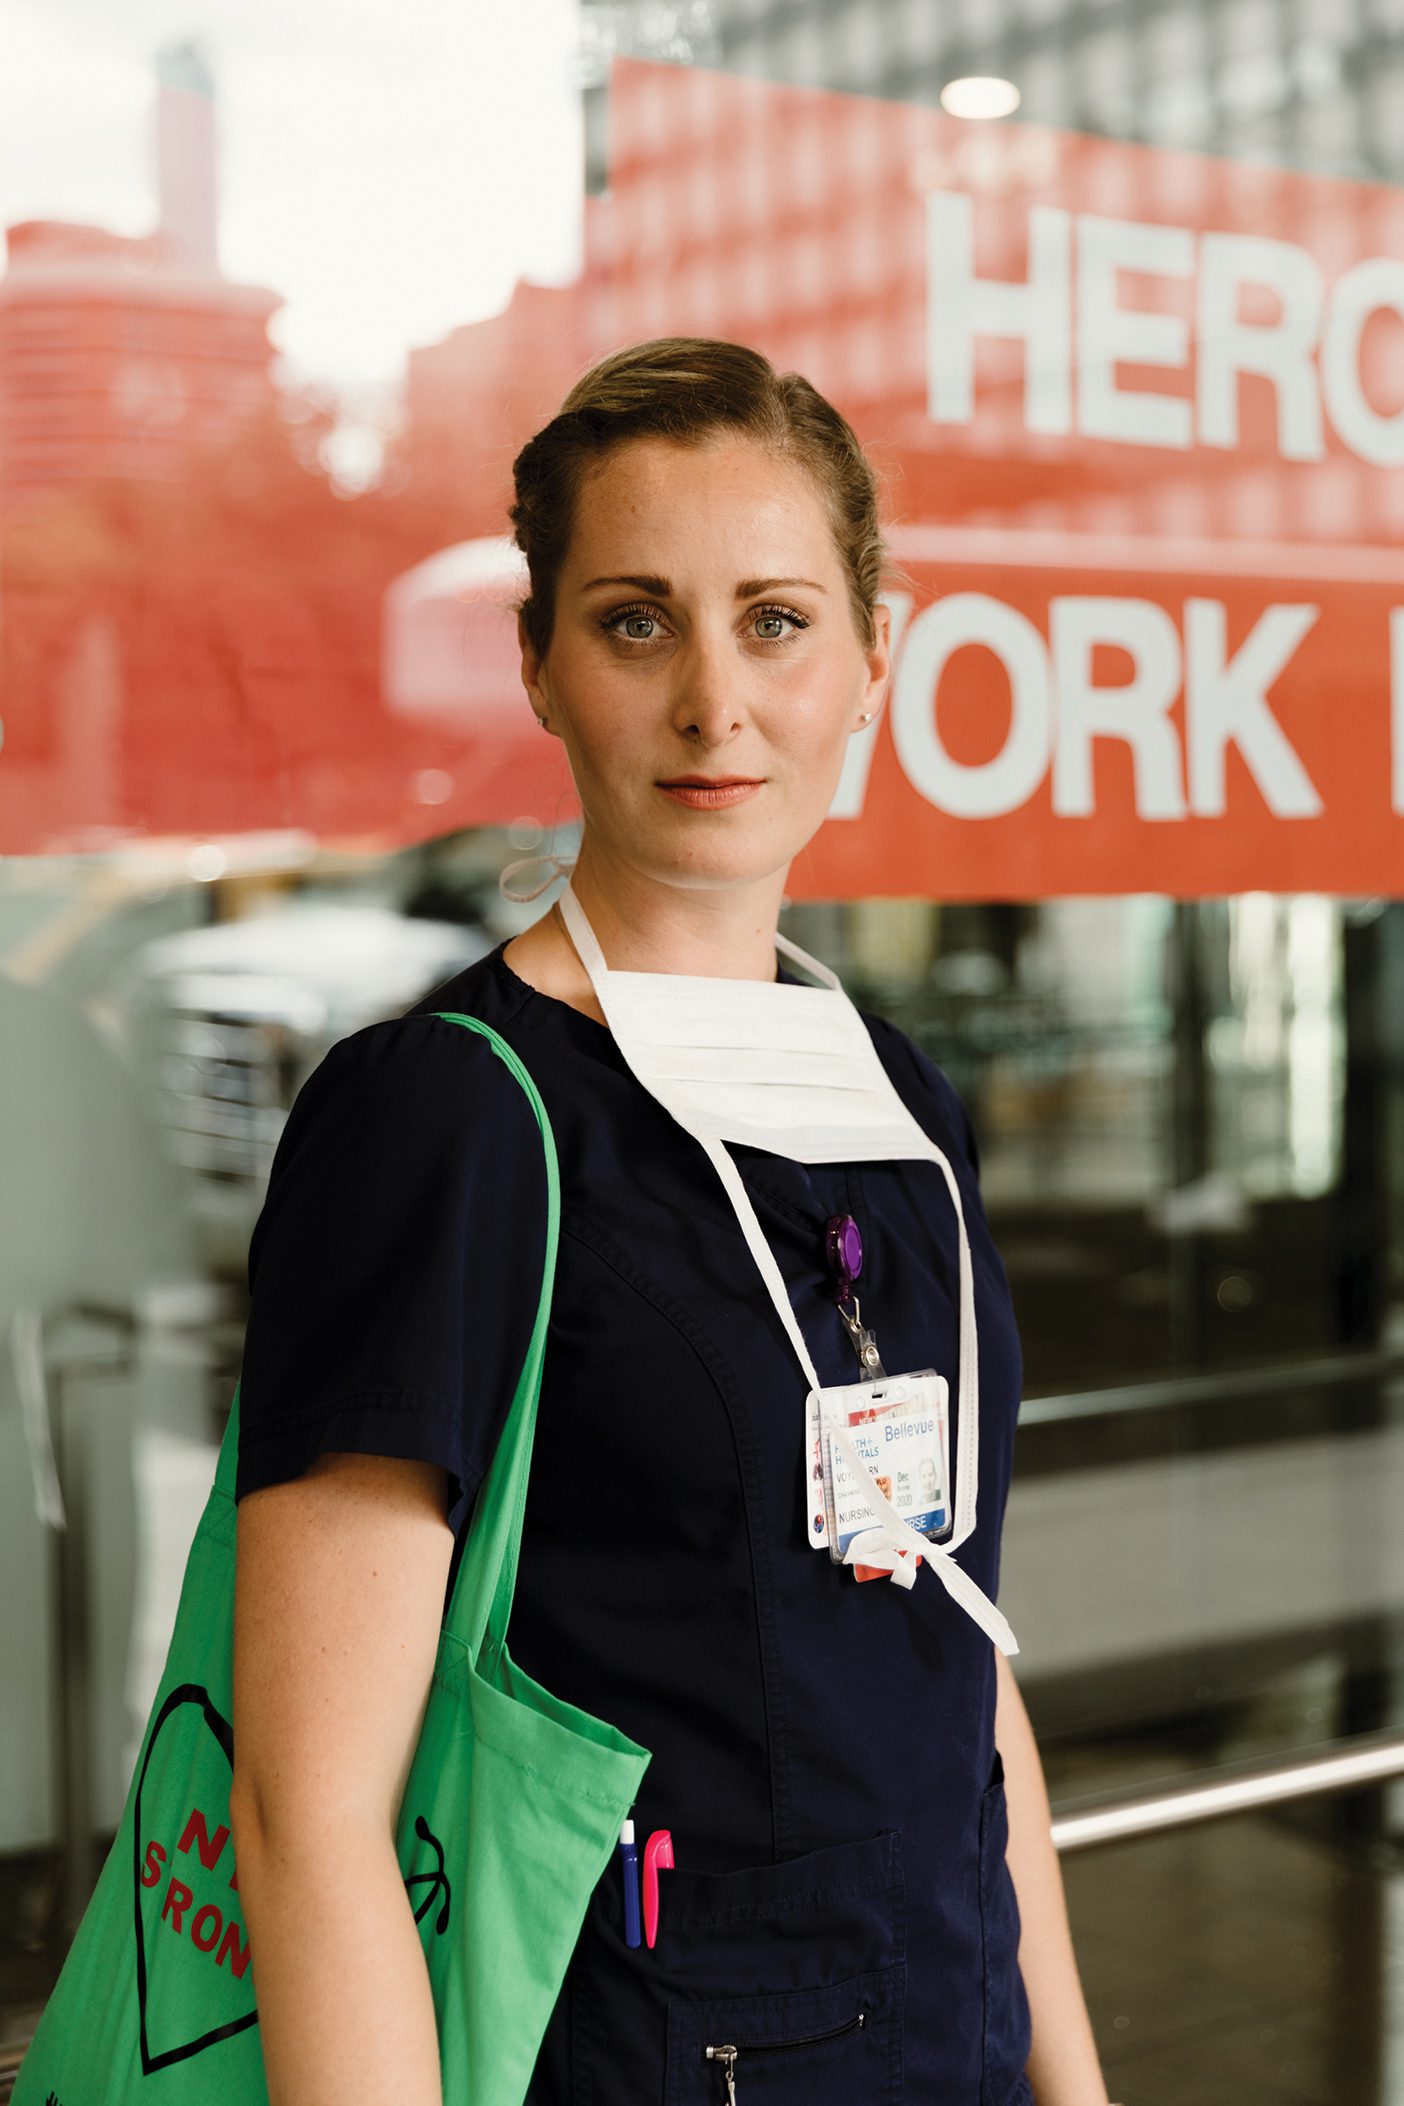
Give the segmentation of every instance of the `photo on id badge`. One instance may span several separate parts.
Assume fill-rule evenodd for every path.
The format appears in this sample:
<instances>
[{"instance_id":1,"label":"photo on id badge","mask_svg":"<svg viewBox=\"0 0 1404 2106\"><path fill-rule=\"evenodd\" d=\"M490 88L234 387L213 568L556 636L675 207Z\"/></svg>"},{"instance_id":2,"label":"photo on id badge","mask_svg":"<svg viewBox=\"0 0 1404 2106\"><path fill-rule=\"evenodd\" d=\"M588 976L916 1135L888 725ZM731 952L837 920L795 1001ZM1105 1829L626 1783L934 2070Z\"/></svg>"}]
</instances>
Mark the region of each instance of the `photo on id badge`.
<instances>
[{"instance_id":1,"label":"photo on id badge","mask_svg":"<svg viewBox=\"0 0 1404 2106\"><path fill-rule=\"evenodd\" d=\"M860 1531L877 1525L881 1517L866 1491L873 1479L904 1521L929 1540L940 1541L951 1534L953 1522L949 1492L948 1382L933 1369L820 1389L812 1398L810 1437L811 1542L827 1546L834 1561L842 1564L849 1545ZM836 1425L843 1426L866 1469L864 1480L857 1479L831 1432Z\"/></svg>"}]
</instances>

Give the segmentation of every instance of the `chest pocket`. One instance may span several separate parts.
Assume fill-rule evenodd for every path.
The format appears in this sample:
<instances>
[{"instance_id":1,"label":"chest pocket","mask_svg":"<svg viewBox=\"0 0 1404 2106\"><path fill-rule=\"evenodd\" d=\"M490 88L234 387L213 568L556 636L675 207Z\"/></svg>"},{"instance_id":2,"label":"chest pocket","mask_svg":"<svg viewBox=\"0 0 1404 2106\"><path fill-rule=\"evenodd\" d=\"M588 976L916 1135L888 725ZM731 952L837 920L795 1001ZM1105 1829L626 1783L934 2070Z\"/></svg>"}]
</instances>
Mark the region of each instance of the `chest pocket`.
<instances>
[{"instance_id":1,"label":"chest pocket","mask_svg":"<svg viewBox=\"0 0 1404 2106\"><path fill-rule=\"evenodd\" d=\"M668 1999L665 2106L895 2106L901 2095L903 2010L906 1982L904 1900L899 1833L832 1846L786 1863L722 1875L673 1874L667 1897L668 1957L675 1984L691 1991Z\"/></svg>"}]
</instances>

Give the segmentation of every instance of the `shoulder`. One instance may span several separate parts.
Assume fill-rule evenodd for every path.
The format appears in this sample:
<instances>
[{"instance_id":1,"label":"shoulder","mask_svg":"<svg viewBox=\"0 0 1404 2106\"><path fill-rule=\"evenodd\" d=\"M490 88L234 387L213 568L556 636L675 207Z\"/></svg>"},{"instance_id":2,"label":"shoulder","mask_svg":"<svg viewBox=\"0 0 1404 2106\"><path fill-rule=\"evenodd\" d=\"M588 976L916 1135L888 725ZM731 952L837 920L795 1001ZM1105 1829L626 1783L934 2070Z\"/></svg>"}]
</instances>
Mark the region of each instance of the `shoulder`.
<instances>
[{"instance_id":1,"label":"shoulder","mask_svg":"<svg viewBox=\"0 0 1404 2106\"><path fill-rule=\"evenodd\" d=\"M366 1025L332 1044L298 1089L275 1149L265 1202L250 1245L250 1278L270 1235L280 1221L315 1220L323 1237L363 1231L372 1222L416 1224L424 1234L472 1193L479 1201L497 1190L500 1204L544 1203L543 1143L535 1109L517 1075L485 1032L432 1013L414 1013Z\"/></svg>"},{"instance_id":2,"label":"shoulder","mask_svg":"<svg viewBox=\"0 0 1404 2106\"><path fill-rule=\"evenodd\" d=\"M334 1043L307 1076L295 1096L289 1123L304 1129L317 1120L359 1113L402 1123L426 1112L447 1125L481 1120L485 1107L505 1107L518 1098L526 1105L524 1088L500 1053L497 1040L474 1018L463 1024L438 1013L416 1012L366 1025Z\"/></svg>"},{"instance_id":3,"label":"shoulder","mask_svg":"<svg viewBox=\"0 0 1404 2106\"><path fill-rule=\"evenodd\" d=\"M482 1032L431 1014L414 1013L362 1027L332 1045L298 1091L284 1128L248 1252L249 1309L241 1370L239 1494L299 1473L323 1450L353 1451L439 1463L456 1481L450 1521L456 1530L489 1459L525 1360L552 1245L549 1163L533 1107L515 1074Z\"/></svg>"},{"instance_id":4,"label":"shoulder","mask_svg":"<svg viewBox=\"0 0 1404 2106\"><path fill-rule=\"evenodd\" d=\"M943 1069L902 1029L874 1011L858 1009L884 1067L909 1110L931 1137L953 1157L964 1157L977 1177L979 1173L979 1149L970 1115L962 1097Z\"/></svg>"}]
</instances>

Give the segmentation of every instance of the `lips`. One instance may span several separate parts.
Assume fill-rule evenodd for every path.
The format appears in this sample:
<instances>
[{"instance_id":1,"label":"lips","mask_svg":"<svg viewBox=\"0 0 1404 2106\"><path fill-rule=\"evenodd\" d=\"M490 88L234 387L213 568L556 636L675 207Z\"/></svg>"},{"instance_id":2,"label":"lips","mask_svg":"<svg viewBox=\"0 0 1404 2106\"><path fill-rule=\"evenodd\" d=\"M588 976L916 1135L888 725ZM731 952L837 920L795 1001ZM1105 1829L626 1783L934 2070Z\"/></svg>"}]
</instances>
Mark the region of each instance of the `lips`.
<instances>
[{"instance_id":1,"label":"lips","mask_svg":"<svg viewBox=\"0 0 1404 2106\"><path fill-rule=\"evenodd\" d=\"M716 779L692 777L665 779L659 786L667 788L693 787L707 789L722 789L734 787L752 786L759 782L759 778L720 778Z\"/></svg>"},{"instance_id":2,"label":"lips","mask_svg":"<svg viewBox=\"0 0 1404 2106\"><path fill-rule=\"evenodd\" d=\"M732 778L728 780L701 780L665 782L658 785L664 795L670 798L674 804L697 812L712 811L718 812L735 807L747 801L764 786L763 780Z\"/></svg>"}]
</instances>

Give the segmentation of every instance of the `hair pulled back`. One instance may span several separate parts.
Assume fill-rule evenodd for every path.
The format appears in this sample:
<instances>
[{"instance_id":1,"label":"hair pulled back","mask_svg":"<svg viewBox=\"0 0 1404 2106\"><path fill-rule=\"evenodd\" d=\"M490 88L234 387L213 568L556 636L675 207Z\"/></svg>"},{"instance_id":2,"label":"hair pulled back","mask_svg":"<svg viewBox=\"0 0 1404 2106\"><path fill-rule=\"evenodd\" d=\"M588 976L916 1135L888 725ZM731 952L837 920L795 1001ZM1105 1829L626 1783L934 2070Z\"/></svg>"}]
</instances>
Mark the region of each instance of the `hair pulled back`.
<instances>
[{"instance_id":1,"label":"hair pulled back","mask_svg":"<svg viewBox=\"0 0 1404 2106\"><path fill-rule=\"evenodd\" d=\"M555 417L530 439L514 461L515 501L509 510L516 543L528 562L529 592L519 609L532 648L544 655L553 634L557 582L568 551L581 487L589 471L621 444L646 437L693 445L723 431L746 435L805 466L827 502L835 542L846 572L855 628L865 645L871 645L886 553L880 532L876 476L847 420L798 373L780 374L760 352L734 342L700 337L664 337L629 346L594 363L571 388Z\"/></svg>"}]
</instances>

